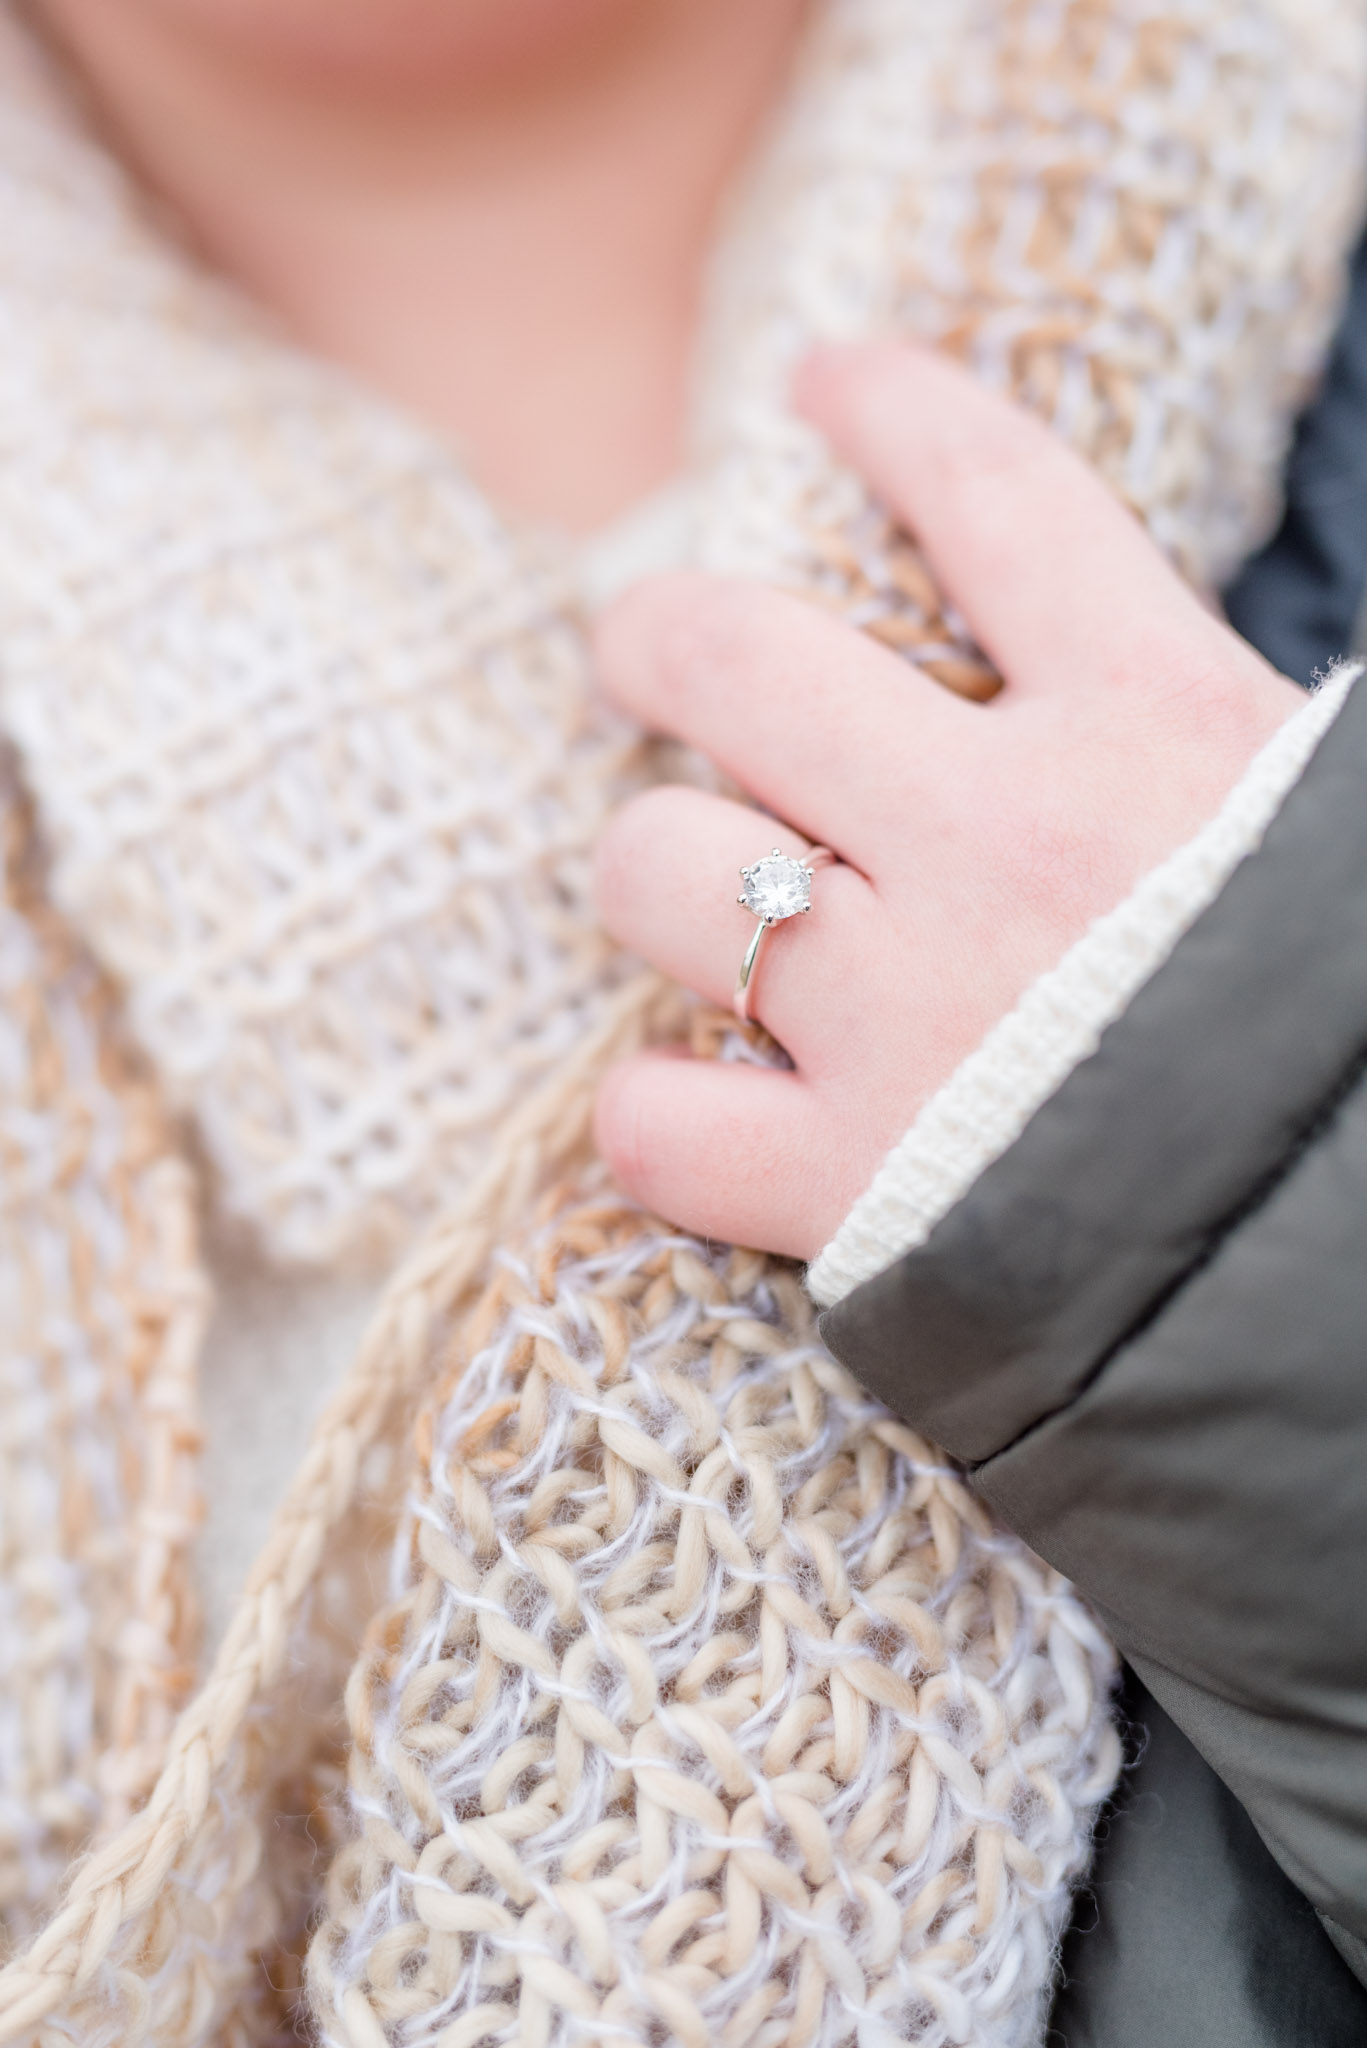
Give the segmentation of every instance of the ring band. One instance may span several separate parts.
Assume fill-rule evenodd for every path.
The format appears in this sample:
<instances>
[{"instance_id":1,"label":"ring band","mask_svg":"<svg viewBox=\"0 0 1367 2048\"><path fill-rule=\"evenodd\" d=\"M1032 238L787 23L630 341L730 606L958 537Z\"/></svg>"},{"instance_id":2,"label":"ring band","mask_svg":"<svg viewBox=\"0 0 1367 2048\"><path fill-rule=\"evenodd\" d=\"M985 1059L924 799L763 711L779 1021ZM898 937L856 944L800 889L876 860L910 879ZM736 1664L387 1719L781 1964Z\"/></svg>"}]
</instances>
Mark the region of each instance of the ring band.
<instances>
[{"instance_id":1,"label":"ring band","mask_svg":"<svg viewBox=\"0 0 1367 2048\"><path fill-rule=\"evenodd\" d=\"M767 857L739 870L744 887L736 901L755 915L757 924L742 961L733 996L733 1010L742 1024L750 1021L754 979L762 943L770 927L794 915L805 914L811 909L811 879L818 868L833 864L835 857L828 848L818 846L810 849L804 861L783 854L776 846Z\"/></svg>"}]
</instances>

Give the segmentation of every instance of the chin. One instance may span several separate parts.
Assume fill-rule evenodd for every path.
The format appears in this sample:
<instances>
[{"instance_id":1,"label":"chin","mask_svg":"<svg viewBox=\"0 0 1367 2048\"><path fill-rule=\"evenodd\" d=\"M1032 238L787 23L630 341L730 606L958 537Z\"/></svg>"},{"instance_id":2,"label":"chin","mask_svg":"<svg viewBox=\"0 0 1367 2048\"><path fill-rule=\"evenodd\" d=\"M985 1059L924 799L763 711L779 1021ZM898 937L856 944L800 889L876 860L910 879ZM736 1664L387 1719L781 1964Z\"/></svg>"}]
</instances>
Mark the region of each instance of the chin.
<instances>
[{"instance_id":1,"label":"chin","mask_svg":"<svg viewBox=\"0 0 1367 2048\"><path fill-rule=\"evenodd\" d=\"M658 6L660 0L50 0L50 12L69 17L93 8L156 17L186 33L211 36L225 52L242 61L307 75L311 80L372 89L383 85L427 93L480 82L564 55L596 31Z\"/></svg>"}]
</instances>

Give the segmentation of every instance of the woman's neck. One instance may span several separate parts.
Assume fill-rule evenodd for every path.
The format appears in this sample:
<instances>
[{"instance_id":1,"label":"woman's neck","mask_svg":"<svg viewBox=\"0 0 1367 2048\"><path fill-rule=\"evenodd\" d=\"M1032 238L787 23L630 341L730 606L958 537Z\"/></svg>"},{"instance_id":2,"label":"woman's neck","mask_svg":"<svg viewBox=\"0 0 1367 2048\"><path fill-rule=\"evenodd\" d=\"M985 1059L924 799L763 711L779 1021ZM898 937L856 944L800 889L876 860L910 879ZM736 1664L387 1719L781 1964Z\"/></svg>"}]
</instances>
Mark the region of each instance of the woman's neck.
<instances>
[{"instance_id":1,"label":"woman's neck","mask_svg":"<svg viewBox=\"0 0 1367 2048\"><path fill-rule=\"evenodd\" d=\"M43 0L42 13L87 82L116 140L146 181L177 210L207 259L277 316L300 341L357 372L457 440L481 485L525 514L582 530L604 520L664 479L677 464L701 276L720 197L782 82L807 0L643 0L589 11L584 29L511 62L453 65L426 78L347 70L324 77L216 34L189 8L152 0Z\"/></svg>"}]
</instances>

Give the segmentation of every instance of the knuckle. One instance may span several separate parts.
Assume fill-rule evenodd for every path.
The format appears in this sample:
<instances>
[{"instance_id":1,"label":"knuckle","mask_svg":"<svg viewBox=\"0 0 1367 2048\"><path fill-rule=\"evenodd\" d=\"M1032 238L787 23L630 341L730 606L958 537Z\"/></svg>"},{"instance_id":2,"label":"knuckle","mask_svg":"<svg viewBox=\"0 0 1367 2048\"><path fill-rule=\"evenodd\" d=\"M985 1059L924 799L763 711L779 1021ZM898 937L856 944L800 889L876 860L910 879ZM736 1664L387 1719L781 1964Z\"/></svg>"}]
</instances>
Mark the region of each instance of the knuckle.
<instances>
[{"instance_id":1,"label":"knuckle","mask_svg":"<svg viewBox=\"0 0 1367 2048\"><path fill-rule=\"evenodd\" d=\"M685 603L688 589L698 579L693 572L669 572L642 578L632 584L606 605L596 620L593 631L595 643L600 649L613 649L622 644L629 645L649 639L659 623L674 606Z\"/></svg>"},{"instance_id":2,"label":"knuckle","mask_svg":"<svg viewBox=\"0 0 1367 2048\"><path fill-rule=\"evenodd\" d=\"M655 875L663 852L695 839L699 829L699 792L685 785L659 784L631 795L608 817L594 850L594 892L599 912L619 936L630 935L635 923L633 914L642 896L643 878Z\"/></svg>"},{"instance_id":3,"label":"knuckle","mask_svg":"<svg viewBox=\"0 0 1367 2048\"><path fill-rule=\"evenodd\" d=\"M597 1148L628 1191L639 1196L645 1193L643 1177L648 1155L643 1133L640 1094L633 1068L627 1065L611 1069L600 1083L594 1110L594 1132Z\"/></svg>"},{"instance_id":4,"label":"knuckle","mask_svg":"<svg viewBox=\"0 0 1367 2048\"><path fill-rule=\"evenodd\" d=\"M967 495L995 497L1006 485L1012 505L1023 495L1047 494L1056 481L1080 473L1093 480L1054 432L1022 405L989 390L974 387L961 392L959 405L945 408L934 440L943 484Z\"/></svg>"},{"instance_id":5,"label":"knuckle","mask_svg":"<svg viewBox=\"0 0 1367 2048\"><path fill-rule=\"evenodd\" d=\"M628 898L630 881L643 851L647 851L658 838L659 804L662 791L646 790L631 797L609 818L600 835L594 855L594 877L595 895L600 912L610 919L619 912Z\"/></svg>"},{"instance_id":6,"label":"knuckle","mask_svg":"<svg viewBox=\"0 0 1367 2048\"><path fill-rule=\"evenodd\" d=\"M671 610L661 632L660 649L662 676L671 693L726 690L750 674L763 638L762 597L755 589L736 581L699 579L688 595L688 601Z\"/></svg>"},{"instance_id":7,"label":"knuckle","mask_svg":"<svg viewBox=\"0 0 1367 2048\"><path fill-rule=\"evenodd\" d=\"M632 702L653 676L661 690L672 697L696 692L701 685L723 684L751 666L762 631L763 592L739 580L696 574L679 574L647 579L614 603L596 627L595 645L600 671L608 688Z\"/></svg>"},{"instance_id":8,"label":"knuckle","mask_svg":"<svg viewBox=\"0 0 1367 2048\"><path fill-rule=\"evenodd\" d=\"M674 1120L667 1113L667 1096L650 1055L629 1059L609 1071L600 1084L595 1106L594 1137L600 1153L627 1192L648 1206L655 1205L677 1170L676 1152L678 1136Z\"/></svg>"},{"instance_id":9,"label":"knuckle","mask_svg":"<svg viewBox=\"0 0 1367 2048\"><path fill-rule=\"evenodd\" d=\"M657 642L671 608L679 601L674 585L683 579L672 576L644 579L613 600L595 620L591 633L592 656L598 677L610 694L629 706L636 704L648 679Z\"/></svg>"},{"instance_id":10,"label":"knuckle","mask_svg":"<svg viewBox=\"0 0 1367 2048\"><path fill-rule=\"evenodd\" d=\"M1264 673L1212 633L1212 644L1194 648L1189 637L1181 645L1159 644L1141 662L1128 664L1131 691L1145 707L1145 723L1151 744L1166 751L1176 744L1188 759L1208 761L1218 768L1226 758L1235 759L1251 754L1266 733L1272 697L1280 707L1284 687L1269 669Z\"/></svg>"}]
</instances>

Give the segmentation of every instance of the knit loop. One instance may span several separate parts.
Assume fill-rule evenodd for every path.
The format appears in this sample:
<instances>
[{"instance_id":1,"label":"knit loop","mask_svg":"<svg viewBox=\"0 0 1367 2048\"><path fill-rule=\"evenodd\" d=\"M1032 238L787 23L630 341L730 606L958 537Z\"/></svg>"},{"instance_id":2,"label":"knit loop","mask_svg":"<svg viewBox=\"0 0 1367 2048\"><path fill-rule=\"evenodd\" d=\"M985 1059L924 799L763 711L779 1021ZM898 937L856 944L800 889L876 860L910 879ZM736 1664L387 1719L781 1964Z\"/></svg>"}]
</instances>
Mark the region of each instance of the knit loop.
<instances>
[{"instance_id":1,"label":"knit loop","mask_svg":"<svg viewBox=\"0 0 1367 2048\"><path fill-rule=\"evenodd\" d=\"M1102 1709L1109 1652L1079 1600L982 1513L946 1462L859 1393L817 1345L792 1271L746 1252L713 1253L627 1210L591 1178L592 1088L609 1059L681 1026L681 1004L613 955L590 914L588 850L617 793L649 771L641 745L592 700L573 561L508 529L422 429L279 345L160 238L133 190L51 93L7 57L0 117L1 711L52 858L50 880L11 862L0 917L0 1312L0 1664L0 1908L17 1952L0 1974L0 2044L258 2048L294 2023L311 1920L308 1994L331 2048L720 2040L729 2048L1035 2041L1069 1880L1117 1761ZM894 331L934 340L1031 404L1095 462L1197 584L1213 585L1269 518L1292 409L1323 358L1358 212L1367 69L1365 0L826 0L790 97L728 230L710 297L693 478L698 562L790 584L975 698L996 682L917 551L787 407L791 369L813 342ZM189 1121L222 1203L284 1267L404 1247L350 1372L326 1407L199 1691L173 1722L193 1681L194 1374L206 1304L191 1185L168 1110Z\"/></svg>"},{"instance_id":2,"label":"knit loop","mask_svg":"<svg viewBox=\"0 0 1367 2048\"><path fill-rule=\"evenodd\" d=\"M1085 1852L1091 1799L1110 1781L1117 1749L1105 1711L1111 1653L1051 1572L1002 1540L944 1461L869 1399L818 1345L795 1276L778 1262L704 1250L616 1204L568 1204L520 1253L507 1248L489 1288L452 1344L447 1379L419 1432L427 1457L408 1499L403 1592L375 1618L348 1702L356 1840L337 1858L311 1964L315 2012L339 2038L389 2040L471 2018L520 2042L600 2038L799 2042L926 2038L931 2013L985 2013L1031 1956L1049 1953L1066 1884ZM1061 1599L1079 1634L1055 1629Z\"/></svg>"}]
</instances>

